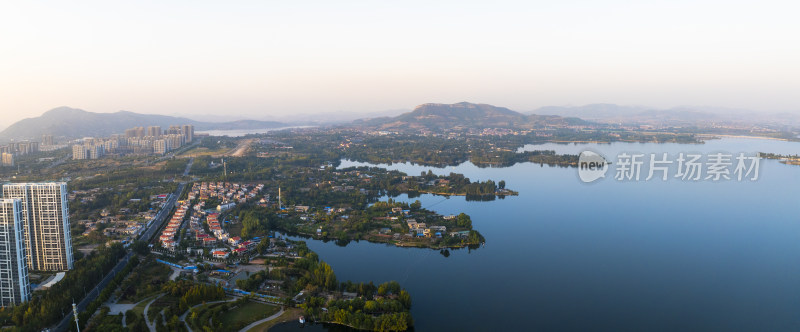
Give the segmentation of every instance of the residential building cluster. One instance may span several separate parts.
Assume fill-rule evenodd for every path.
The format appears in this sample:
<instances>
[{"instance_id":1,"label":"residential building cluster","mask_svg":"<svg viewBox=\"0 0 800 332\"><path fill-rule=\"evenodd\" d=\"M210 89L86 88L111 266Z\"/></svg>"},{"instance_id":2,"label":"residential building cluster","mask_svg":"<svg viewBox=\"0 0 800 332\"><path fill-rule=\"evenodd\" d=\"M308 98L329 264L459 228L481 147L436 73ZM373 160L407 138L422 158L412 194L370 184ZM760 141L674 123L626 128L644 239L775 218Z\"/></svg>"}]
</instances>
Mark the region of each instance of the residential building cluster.
<instances>
[{"instance_id":1,"label":"residential building cluster","mask_svg":"<svg viewBox=\"0 0 800 332\"><path fill-rule=\"evenodd\" d=\"M2 186L3 197L0 201L0 306L5 307L16 305L29 300L31 296L31 290L28 271L65 271L73 268L72 244L70 234L66 183L20 183L6 184Z\"/></svg>"},{"instance_id":2,"label":"residential building cluster","mask_svg":"<svg viewBox=\"0 0 800 332\"><path fill-rule=\"evenodd\" d=\"M243 241L239 236L231 236L224 226L228 221L221 220L221 213L239 204L254 200L264 188L264 184L243 184L223 182L203 182L194 184L188 196L189 201L199 200L196 204L192 205L188 202L181 202L175 214L160 236L160 240L162 248L174 251L180 243L180 239L176 239L187 216L189 221L185 236L193 236L195 246L208 249L213 258L222 259L228 258L230 254L245 254L254 248L257 243L252 241ZM206 209L206 203L213 199L220 203ZM195 248L186 248L190 253Z\"/></svg>"},{"instance_id":3,"label":"residential building cluster","mask_svg":"<svg viewBox=\"0 0 800 332\"><path fill-rule=\"evenodd\" d=\"M177 245L176 239L176 235L178 235L180 228L187 215L188 207L188 202L180 201L175 212L165 228L162 231L159 239L163 247L167 249L174 250Z\"/></svg>"},{"instance_id":4,"label":"residential building cluster","mask_svg":"<svg viewBox=\"0 0 800 332\"><path fill-rule=\"evenodd\" d=\"M15 166L16 157L21 156L37 153L39 152L39 142L27 141L21 142L13 142L3 146L0 146L0 166Z\"/></svg>"},{"instance_id":5,"label":"residential building cluster","mask_svg":"<svg viewBox=\"0 0 800 332\"><path fill-rule=\"evenodd\" d=\"M123 155L128 154L153 154L162 155L194 141L194 127L190 124L180 126L171 126L164 131L160 126L138 127L125 130L124 134L113 135L108 138L85 138L81 143L73 145L73 160L99 159L107 154Z\"/></svg>"},{"instance_id":6,"label":"residential building cluster","mask_svg":"<svg viewBox=\"0 0 800 332\"><path fill-rule=\"evenodd\" d=\"M252 185L254 184L243 184L224 182L203 182L194 184L189 194L189 200L199 199L201 201L207 201L212 198L217 200L221 203L215 208L220 212L232 208L238 203L244 203L251 199L255 198L257 194L264 189L264 184Z\"/></svg>"}]
</instances>

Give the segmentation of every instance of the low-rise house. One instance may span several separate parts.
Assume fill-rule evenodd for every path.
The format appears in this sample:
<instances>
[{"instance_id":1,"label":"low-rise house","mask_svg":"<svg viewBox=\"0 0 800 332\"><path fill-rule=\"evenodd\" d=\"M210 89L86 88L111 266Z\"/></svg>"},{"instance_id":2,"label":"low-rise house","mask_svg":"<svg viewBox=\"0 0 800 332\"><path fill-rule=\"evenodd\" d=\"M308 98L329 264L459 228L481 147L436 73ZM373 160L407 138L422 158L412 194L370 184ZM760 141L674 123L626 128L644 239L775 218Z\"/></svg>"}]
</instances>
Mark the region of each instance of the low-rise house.
<instances>
[{"instance_id":1,"label":"low-rise house","mask_svg":"<svg viewBox=\"0 0 800 332\"><path fill-rule=\"evenodd\" d=\"M446 232L446 226L430 226L429 228L433 231L438 232Z\"/></svg>"},{"instance_id":2,"label":"low-rise house","mask_svg":"<svg viewBox=\"0 0 800 332\"><path fill-rule=\"evenodd\" d=\"M217 239L209 236L210 237L207 237L203 238L203 245L206 246L212 246L216 244L217 243Z\"/></svg>"},{"instance_id":3,"label":"low-rise house","mask_svg":"<svg viewBox=\"0 0 800 332\"><path fill-rule=\"evenodd\" d=\"M214 258L223 259L227 259L229 255L229 253L225 251L223 251L217 250L219 251L214 251L212 254Z\"/></svg>"},{"instance_id":4,"label":"low-rise house","mask_svg":"<svg viewBox=\"0 0 800 332\"><path fill-rule=\"evenodd\" d=\"M173 250L175 249L177 245L176 241L172 240L165 240L167 241L162 241L162 247L166 249Z\"/></svg>"}]
</instances>

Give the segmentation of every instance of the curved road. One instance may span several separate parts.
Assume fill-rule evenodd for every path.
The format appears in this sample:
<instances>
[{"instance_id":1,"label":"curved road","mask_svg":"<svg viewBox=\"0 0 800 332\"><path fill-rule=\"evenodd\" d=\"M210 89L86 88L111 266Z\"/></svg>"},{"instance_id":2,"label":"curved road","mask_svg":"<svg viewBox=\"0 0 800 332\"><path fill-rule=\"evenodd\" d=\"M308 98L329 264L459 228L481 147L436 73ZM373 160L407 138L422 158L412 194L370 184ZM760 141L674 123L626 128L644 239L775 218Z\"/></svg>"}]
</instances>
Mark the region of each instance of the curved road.
<instances>
[{"instance_id":1,"label":"curved road","mask_svg":"<svg viewBox=\"0 0 800 332\"><path fill-rule=\"evenodd\" d=\"M147 304L144 309L143 315L147 326L148 328L151 332L155 332L156 330L156 326L155 322L151 323L147 313L148 313L150 305L161 297L165 295L166 294L161 294L156 297L147 303Z\"/></svg>"},{"instance_id":2,"label":"curved road","mask_svg":"<svg viewBox=\"0 0 800 332\"><path fill-rule=\"evenodd\" d=\"M193 332L193 331L189 325L185 320L188 315L191 311L192 309L205 305L227 302L232 302L237 300L239 299L234 297L233 299L223 300L219 301L215 301L198 304L191 307L183 314L179 317L180 321L184 322L185 326L189 332Z\"/></svg>"},{"instance_id":3,"label":"curved road","mask_svg":"<svg viewBox=\"0 0 800 332\"><path fill-rule=\"evenodd\" d=\"M284 310L281 306L281 310L273 315L261 320L252 323L240 330L239 332L245 332L263 323L277 318L283 314Z\"/></svg>"}]
</instances>

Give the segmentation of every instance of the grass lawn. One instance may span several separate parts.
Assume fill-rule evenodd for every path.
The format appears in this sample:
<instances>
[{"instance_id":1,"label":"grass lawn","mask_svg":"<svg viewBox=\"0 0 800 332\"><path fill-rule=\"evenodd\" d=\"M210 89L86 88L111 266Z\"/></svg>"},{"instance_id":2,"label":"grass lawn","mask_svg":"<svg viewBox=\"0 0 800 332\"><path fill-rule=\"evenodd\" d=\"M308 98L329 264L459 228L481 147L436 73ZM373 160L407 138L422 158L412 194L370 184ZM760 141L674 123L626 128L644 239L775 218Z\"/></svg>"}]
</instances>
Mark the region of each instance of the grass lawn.
<instances>
[{"instance_id":1,"label":"grass lawn","mask_svg":"<svg viewBox=\"0 0 800 332\"><path fill-rule=\"evenodd\" d=\"M266 332L273 326L284 322L293 321L297 321L298 319L303 313L302 309L296 308L290 308L285 311L282 315L275 319L260 324L251 329L250 331L255 332Z\"/></svg>"},{"instance_id":2,"label":"grass lawn","mask_svg":"<svg viewBox=\"0 0 800 332\"><path fill-rule=\"evenodd\" d=\"M168 294L161 297L156 300L151 304L147 313L148 317L151 321L155 321L155 317L161 317L160 312L165 309L169 307L174 308L176 311L178 308L179 299ZM167 315L167 319L169 319L169 315Z\"/></svg>"},{"instance_id":3,"label":"grass lawn","mask_svg":"<svg viewBox=\"0 0 800 332\"><path fill-rule=\"evenodd\" d=\"M224 313L220 319L222 323L222 326L231 327L235 329L240 329L253 322L270 316L281 310L278 306L269 305L256 302L249 301L235 308L232 308Z\"/></svg>"},{"instance_id":4,"label":"grass lawn","mask_svg":"<svg viewBox=\"0 0 800 332\"><path fill-rule=\"evenodd\" d=\"M144 309L149 301L154 297L152 296L145 299L140 302L132 309L131 310L138 315L143 317Z\"/></svg>"},{"instance_id":5,"label":"grass lawn","mask_svg":"<svg viewBox=\"0 0 800 332\"><path fill-rule=\"evenodd\" d=\"M209 310L223 305L226 303L215 303L213 304L204 304L189 310L196 312L198 317L195 322L192 317L193 316L191 312L186 316L186 322L190 324L190 326L198 330L202 330L203 325L206 325L211 314ZM199 326L196 324L201 324Z\"/></svg>"}]
</instances>

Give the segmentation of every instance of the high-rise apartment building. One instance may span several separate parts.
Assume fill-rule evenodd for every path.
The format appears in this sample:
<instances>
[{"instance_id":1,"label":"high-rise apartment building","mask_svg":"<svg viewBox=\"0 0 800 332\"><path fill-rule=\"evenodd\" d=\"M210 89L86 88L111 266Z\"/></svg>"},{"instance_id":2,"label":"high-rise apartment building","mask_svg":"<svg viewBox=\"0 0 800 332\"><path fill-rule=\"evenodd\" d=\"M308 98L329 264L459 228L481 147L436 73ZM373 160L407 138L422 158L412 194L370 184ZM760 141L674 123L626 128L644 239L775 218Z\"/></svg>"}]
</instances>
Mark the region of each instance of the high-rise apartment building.
<instances>
[{"instance_id":1,"label":"high-rise apartment building","mask_svg":"<svg viewBox=\"0 0 800 332\"><path fill-rule=\"evenodd\" d=\"M165 154L170 151L171 151L171 141L168 139L159 139L161 140L157 140L153 141L153 152L156 154L161 154L161 155Z\"/></svg>"},{"instance_id":2,"label":"high-rise apartment building","mask_svg":"<svg viewBox=\"0 0 800 332\"><path fill-rule=\"evenodd\" d=\"M4 153L0 153L0 157L2 158L2 163L1 161L2 166L13 166L15 165L15 161L14 156L12 153L2 152Z\"/></svg>"},{"instance_id":3,"label":"high-rise apartment building","mask_svg":"<svg viewBox=\"0 0 800 332\"><path fill-rule=\"evenodd\" d=\"M88 159L89 152L88 151L87 147L86 147L82 144L77 144L72 146L73 152L72 154L73 160L83 160Z\"/></svg>"},{"instance_id":4,"label":"high-rise apartment building","mask_svg":"<svg viewBox=\"0 0 800 332\"><path fill-rule=\"evenodd\" d=\"M62 182L53 183L15 183L2 185L3 197L7 199L17 199L21 201L26 259L29 270L60 271L73 269L73 255L69 224L69 218L66 183Z\"/></svg>"},{"instance_id":5,"label":"high-rise apartment building","mask_svg":"<svg viewBox=\"0 0 800 332\"><path fill-rule=\"evenodd\" d=\"M52 135L44 134L42 137L42 145L45 145L50 146L54 145L54 140Z\"/></svg>"},{"instance_id":6,"label":"high-rise apartment building","mask_svg":"<svg viewBox=\"0 0 800 332\"><path fill-rule=\"evenodd\" d=\"M16 199L0 199L0 307L7 307L20 304L30 299L31 293L24 243L23 220L21 201Z\"/></svg>"},{"instance_id":7,"label":"high-rise apartment building","mask_svg":"<svg viewBox=\"0 0 800 332\"><path fill-rule=\"evenodd\" d=\"M147 128L147 136L155 138L157 138L161 137L162 133L163 133L160 126L151 126Z\"/></svg>"},{"instance_id":8,"label":"high-rise apartment building","mask_svg":"<svg viewBox=\"0 0 800 332\"><path fill-rule=\"evenodd\" d=\"M183 125L182 128L182 132L181 132L185 139L186 144L187 143L191 143L193 141L194 133L194 126L192 125Z\"/></svg>"},{"instance_id":9,"label":"high-rise apartment building","mask_svg":"<svg viewBox=\"0 0 800 332\"><path fill-rule=\"evenodd\" d=\"M181 135L182 133L182 127L178 125L170 125L166 132L166 135Z\"/></svg>"},{"instance_id":10,"label":"high-rise apartment building","mask_svg":"<svg viewBox=\"0 0 800 332\"><path fill-rule=\"evenodd\" d=\"M143 127L137 127L125 130L125 137L128 138L140 138L145 136L145 128Z\"/></svg>"}]
</instances>

